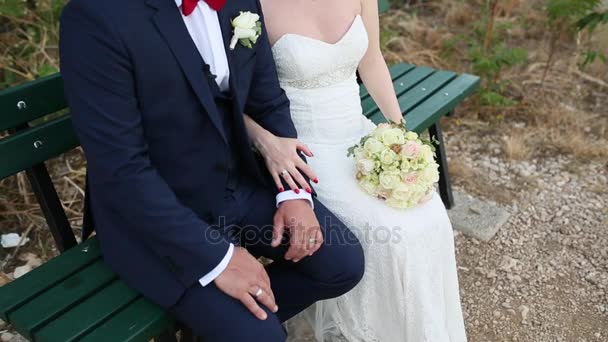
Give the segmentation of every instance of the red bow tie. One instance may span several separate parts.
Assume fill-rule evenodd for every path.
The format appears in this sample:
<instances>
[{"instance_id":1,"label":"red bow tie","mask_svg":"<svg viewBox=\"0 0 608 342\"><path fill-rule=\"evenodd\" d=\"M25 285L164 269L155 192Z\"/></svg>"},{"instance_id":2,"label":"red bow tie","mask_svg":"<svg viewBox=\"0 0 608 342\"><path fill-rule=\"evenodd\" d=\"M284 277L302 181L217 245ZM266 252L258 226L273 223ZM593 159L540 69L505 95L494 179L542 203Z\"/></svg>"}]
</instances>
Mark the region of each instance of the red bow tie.
<instances>
[{"instance_id":1,"label":"red bow tie","mask_svg":"<svg viewBox=\"0 0 608 342\"><path fill-rule=\"evenodd\" d=\"M199 0L183 0L182 5L182 11L185 16L189 15L193 12L197 5ZM216 11L219 11L223 7L227 0L205 0L209 6L211 8Z\"/></svg>"}]
</instances>

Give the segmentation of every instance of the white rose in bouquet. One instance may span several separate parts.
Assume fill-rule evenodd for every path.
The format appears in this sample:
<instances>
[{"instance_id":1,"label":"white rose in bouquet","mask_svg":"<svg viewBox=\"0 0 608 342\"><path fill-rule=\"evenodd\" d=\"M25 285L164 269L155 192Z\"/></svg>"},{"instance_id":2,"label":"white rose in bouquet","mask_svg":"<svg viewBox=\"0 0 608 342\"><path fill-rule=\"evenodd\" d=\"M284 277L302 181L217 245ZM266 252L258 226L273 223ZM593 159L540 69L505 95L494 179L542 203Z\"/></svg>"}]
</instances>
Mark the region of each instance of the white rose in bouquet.
<instances>
[{"instance_id":1,"label":"white rose in bouquet","mask_svg":"<svg viewBox=\"0 0 608 342\"><path fill-rule=\"evenodd\" d=\"M378 153L384 149L385 148L383 144L378 140L374 138L368 138L364 145L364 148L367 153L372 154Z\"/></svg>"},{"instance_id":2,"label":"white rose in bouquet","mask_svg":"<svg viewBox=\"0 0 608 342\"><path fill-rule=\"evenodd\" d=\"M381 139L384 144L388 146L395 145L395 144L400 145L404 144L405 140L404 131L403 133L402 129L396 128L390 128L392 129L387 129L383 131L381 135Z\"/></svg>"},{"instance_id":3,"label":"white rose in bouquet","mask_svg":"<svg viewBox=\"0 0 608 342\"><path fill-rule=\"evenodd\" d=\"M391 129L391 125L387 123L382 123L377 126L377 128L372 132L371 136L379 140L383 139L382 138L382 134L386 131Z\"/></svg>"},{"instance_id":4,"label":"white rose in bouquet","mask_svg":"<svg viewBox=\"0 0 608 342\"><path fill-rule=\"evenodd\" d=\"M380 154L379 159L382 164L386 165L390 165L394 164L397 160L398 156L393 150L389 149L384 149Z\"/></svg>"},{"instance_id":5,"label":"white rose in bouquet","mask_svg":"<svg viewBox=\"0 0 608 342\"><path fill-rule=\"evenodd\" d=\"M406 140L417 140L419 137L417 133L415 132L409 131L405 133L405 136Z\"/></svg>"},{"instance_id":6,"label":"white rose in bouquet","mask_svg":"<svg viewBox=\"0 0 608 342\"><path fill-rule=\"evenodd\" d=\"M397 189L394 189L390 197L386 200L388 205L392 207L399 208L407 208L411 207L411 199L413 194L412 192L412 188L404 184L400 184Z\"/></svg>"},{"instance_id":7,"label":"white rose in bouquet","mask_svg":"<svg viewBox=\"0 0 608 342\"><path fill-rule=\"evenodd\" d=\"M374 175L365 176L359 180L359 184L364 191L369 194L373 196L376 196L379 184L378 180L378 176L374 174Z\"/></svg>"},{"instance_id":8,"label":"white rose in bouquet","mask_svg":"<svg viewBox=\"0 0 608 342\"><path fill-rule=\"evenodd\" d=\"M427 145L423 145L420 150L420 154L419 152L420 157L428 161L434 160L434 153L432 147Z\"/></svg>"},{"instance_id":9,"label":"white rose in bouquet","mask_svg":"<svg viewBox=\"0 0 608 342\"><path fill-rule=\"evenodd\" d=\"M376 165L374 161L369 159L361 159L357 161L357 167L358 171L362 173L363 175L367 175L371 173L375 168L375 164Z\"/></svg>"},{"instance_id":10,"label":"white rose in bouquet","mask_svg":"<svg viewBox=\"0 0 608 342\"><path fill-rule=\"evenodd\" d=\"M379 176L379 182L381 187L385 189L393 189L398 186L401 182L401 179L400 174L398 171L394 171L390 170L391 171L383 171Z\"/></svg>"},{"instance_id":11,"label":"white rose in bouquet","mask_svg":"<svg viewBox=\"0 0 608 342\"><path fill-rule=\"evenodd\" d=\"M427 183L435 183L439 181L438 165L436 163L432 163L432 164L422 170L418 173L420 179Z\"/></svg>"}]
</instances>

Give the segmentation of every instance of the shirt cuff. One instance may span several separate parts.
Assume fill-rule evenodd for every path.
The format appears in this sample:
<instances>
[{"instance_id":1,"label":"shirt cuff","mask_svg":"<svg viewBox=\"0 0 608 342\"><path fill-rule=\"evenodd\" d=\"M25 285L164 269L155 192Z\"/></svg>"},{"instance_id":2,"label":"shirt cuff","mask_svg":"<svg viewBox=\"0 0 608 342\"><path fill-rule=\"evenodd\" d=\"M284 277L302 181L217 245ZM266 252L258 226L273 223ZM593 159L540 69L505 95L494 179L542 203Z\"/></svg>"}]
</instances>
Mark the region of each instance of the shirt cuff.
<instances>
[{"instance_id":1,"label":"shirt cuff","mask_svg":"<svg viewBox=\"0 0 608 342\"><path fill-rule=\"evenodd\" d=\"M210 272L203 277L199 279L199 283L204 287L214 281L227 267L233 255L235 246L231 243L226 254L219 264Z\"/></svg>"},{"instance_id":2,"label":"shirt cuff","mask_svg":"<svg viewBox=\"0 0 608 342\"><path fill-rule=\"evenodd\" d=\"M279 193L276 197L276 206L278 207L282 202L291 200L304 199L309 201L312 208L314 209L314 203L312 199L312 195L304 190L305 189L300 189L300 193L299 194L295 193L293 190L286 191Z\"/></svg>"}]
</instances>

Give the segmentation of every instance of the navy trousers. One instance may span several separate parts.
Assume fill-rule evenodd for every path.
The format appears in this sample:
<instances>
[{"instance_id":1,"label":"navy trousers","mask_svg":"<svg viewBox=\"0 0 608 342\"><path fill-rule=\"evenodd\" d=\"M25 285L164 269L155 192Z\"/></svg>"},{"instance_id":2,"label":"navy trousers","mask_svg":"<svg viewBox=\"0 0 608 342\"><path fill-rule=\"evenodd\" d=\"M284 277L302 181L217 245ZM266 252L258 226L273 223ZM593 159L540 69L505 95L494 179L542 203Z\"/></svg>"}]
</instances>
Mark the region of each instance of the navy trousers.
<instances>
[{"instance_id":1,"label":"navy trousers","mask_svg":"<svg viewBox=\"0 0 608 342\"><path fill-rule=\"evenodd\" d=\"M268 319L264 321L258 319L239 301L224 294L212 283L205 287L197 284L190 288L171 310L178 320L190 328L206 342L224 342L257 341L274 342L285 341L287 337L281 324L317 301L337 297L349 291L360 281L364 272L364 258L362 249L356 237L327 209L319 202L315 201L315 212L325 238L325 243L313 256L307 257L296 263L283 259L289 244L275 248L271 247L273 216L276 210L275 203L275 194L263 188L242 184L234 191L228 191L225 195L225 208L217 218L217 229L231 235L236 243L242 246L255 256L263 256L274 260L267 268L279 310L276 315L265 308L268 314Z\"/></svg>"}]
</instances>

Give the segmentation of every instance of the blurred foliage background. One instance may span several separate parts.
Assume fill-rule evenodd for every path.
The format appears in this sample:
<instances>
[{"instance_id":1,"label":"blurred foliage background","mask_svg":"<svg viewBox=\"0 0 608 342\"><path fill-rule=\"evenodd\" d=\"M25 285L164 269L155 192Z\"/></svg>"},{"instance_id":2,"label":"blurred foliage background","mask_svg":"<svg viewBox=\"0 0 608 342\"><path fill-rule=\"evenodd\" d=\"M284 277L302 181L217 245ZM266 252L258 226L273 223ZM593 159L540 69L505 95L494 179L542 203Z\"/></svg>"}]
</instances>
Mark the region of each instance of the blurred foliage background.
<instances>
[{"instance_id":1,"label":"blurred foliage background","mask_svg":"<svg viewBox=\"0 0 608 342\"><path fill-rule=\"evenodd\" d=\"M62 9L66 2L65 0L0 0L0 49L2 53L0 60L0 89L25 81L48 75L58 71L58 20Z\"/></svg>"}]
</instances>

